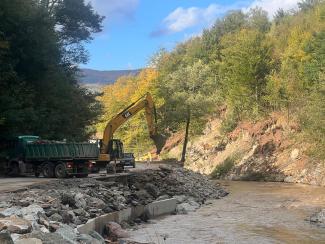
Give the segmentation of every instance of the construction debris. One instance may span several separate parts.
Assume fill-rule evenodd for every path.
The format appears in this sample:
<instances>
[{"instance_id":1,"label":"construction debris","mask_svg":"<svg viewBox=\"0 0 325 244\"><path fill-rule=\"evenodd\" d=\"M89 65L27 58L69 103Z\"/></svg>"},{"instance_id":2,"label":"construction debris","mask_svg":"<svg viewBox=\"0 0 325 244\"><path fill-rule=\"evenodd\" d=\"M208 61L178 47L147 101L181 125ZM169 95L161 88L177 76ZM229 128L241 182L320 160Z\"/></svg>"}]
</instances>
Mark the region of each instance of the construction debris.
<instances>
[{"instance_id":1,"label":"construction debris","mask_svg":"<svg viewBox=\"0 0 325 244\"><path fill-rule=\"evenodd\" d=\"M36 238L42 240L45 244L47 239L53 240L67 240L74 243L92 243L90 242L82 242L82 240L91 240L95 239L101 243L96 236L78 234L75 230L76 227L87 222L90 219L115 211L121 210L132 206L145 205L157 200L165 199L175 197L179 205L177 209L178 213L185 213L195 210L208 199L212 198L217 199L228 194L223 189L203 176L181 168L161 167L161 170L146 170L129 176L127 185L111 182L100 181L90 178L57 180L42 184L32 186L23 192L9 193L3 198L2 207L0 214L0 229L8 229L11 233L24 234L33 232L27 236L15 236L16 239L27 238ZM111 231L118 238L126 235L120 227L114 229L118 224L107 223L107 229ZM24 221L23 227L17 224L12 224L18 221ZM146 221L145 216L138 221Z\"/></svg>"}]
</instances>

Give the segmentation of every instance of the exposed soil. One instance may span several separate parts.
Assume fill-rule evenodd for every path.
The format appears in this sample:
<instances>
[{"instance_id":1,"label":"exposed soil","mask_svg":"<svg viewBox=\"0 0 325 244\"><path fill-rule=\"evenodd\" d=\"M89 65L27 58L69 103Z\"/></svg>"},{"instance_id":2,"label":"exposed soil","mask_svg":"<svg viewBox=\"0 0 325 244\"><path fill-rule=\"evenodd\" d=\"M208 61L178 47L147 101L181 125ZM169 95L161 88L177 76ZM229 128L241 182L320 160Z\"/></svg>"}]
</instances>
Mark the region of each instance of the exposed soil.
<instances>
[{"instance_id":1,"label":"exposed soil","mask_svg":"<svg viewBox=\"0 0 325 244\"><path fill-rule=\"evenodd\" d=\"M275 113L267 118L256 122L251 122L243 121L231 132L224 136L220 131L222 118L215 119L211 119L207 124L203 135L193 138L189 144L185 167L194 171L209 175L229 158L234 161L234 166L226 174L222 176L224 179L239 180L248 180L279 181L301 183L325 186L325 161L308 156L308 143L304 142L300 139L302 135L299 125L293 118L288 119L283 113ZM182 141L181 133L177 133L172 138L168 139L169 144L163 149L162 154L167 155L172 158L179 158L180 154L180 148Z\"/></svg>"}]
</instances>

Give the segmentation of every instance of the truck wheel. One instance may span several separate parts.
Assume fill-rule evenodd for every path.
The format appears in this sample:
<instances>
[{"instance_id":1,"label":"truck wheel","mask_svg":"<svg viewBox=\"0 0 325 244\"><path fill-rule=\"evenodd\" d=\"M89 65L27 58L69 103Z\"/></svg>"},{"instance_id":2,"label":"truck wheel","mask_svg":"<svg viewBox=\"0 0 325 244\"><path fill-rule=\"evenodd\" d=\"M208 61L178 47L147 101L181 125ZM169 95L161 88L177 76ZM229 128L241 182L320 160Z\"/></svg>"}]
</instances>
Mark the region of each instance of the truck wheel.
<instances>
[{"instance_id":1,"label":"truck wheel","mask_svg":"<svg viewBox=\"0 0 325 244\"><path fill-rule=\"evenodd\" d=\"M53 163L49 162L47 164L46 162L42 169L43 176L46 178L53 178L54 176L54 167Z\"/></svg>"},{"instance_id":2,"label":"truck wheel","mask_svg":"<svg viewBox=\"0 0 325 244\"><path fill-rule=\"evenodd\" d=\"M20 170L19 171L19 166L18 162L12 162L10 165L10 167L8 171L8 175L14 177L19 176Z\"/></svg>"},{"instance_id":3,"label":"truck wheel","mask_svg":"<svg viewBox=\"0 0 325 244\"><path fill-rule=\"evenodd\" d=\"M66 178L67 176L66 168L64 164L65 163L58 163L60 164L56 165L55 170L55 177L60 178Z\"/></svg>"}]
</instances>

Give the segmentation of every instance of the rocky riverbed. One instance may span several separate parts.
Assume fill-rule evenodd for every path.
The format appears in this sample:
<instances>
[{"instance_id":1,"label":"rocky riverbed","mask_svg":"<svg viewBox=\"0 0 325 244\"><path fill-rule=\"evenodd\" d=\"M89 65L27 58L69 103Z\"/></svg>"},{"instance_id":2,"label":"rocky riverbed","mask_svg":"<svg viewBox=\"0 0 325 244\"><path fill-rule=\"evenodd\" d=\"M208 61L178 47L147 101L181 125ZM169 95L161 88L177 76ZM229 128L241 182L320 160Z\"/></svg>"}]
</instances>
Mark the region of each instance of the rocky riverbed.
<instances>
[{"instance_id":1,"label":"rocky riverbed","mask_svg":"<svg viewBox=\"0 0 325 244\"><path fill-rule=\"evenodd\" d=\"M205 176L180 168L173 168L164 166L157 170L147 170L135 173L129 177L127 185L111 182L99 181L91 178L81 179L64 179L31 186L21 191L2 194L0 198L0 240L12 238L17 243L25 238L35 238L45 243L102 243L103 239L95 233L91 235L81 235L76 232L76 227L85 223L90 219L108 213L139 205L145 205L156 200L160 200L175 197L178 203L177 213L185 213L196 210L208 199L216 199L226 196L227 192L219 186L211 182Z\"/></svg>"}]
</instances>

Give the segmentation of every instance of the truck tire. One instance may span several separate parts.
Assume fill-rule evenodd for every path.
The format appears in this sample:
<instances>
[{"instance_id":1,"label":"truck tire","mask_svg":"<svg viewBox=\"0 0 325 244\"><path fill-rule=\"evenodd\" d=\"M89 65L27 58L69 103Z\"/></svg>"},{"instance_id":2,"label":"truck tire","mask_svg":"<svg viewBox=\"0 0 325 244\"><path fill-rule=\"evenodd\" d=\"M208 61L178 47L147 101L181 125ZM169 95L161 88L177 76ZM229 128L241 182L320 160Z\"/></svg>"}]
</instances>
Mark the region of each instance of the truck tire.
<instances>
[{"instance_id":1,"label":"truck tire","mask_svg":"<svg viewBox=\"0 0 325 244\"><path fill-rule=\"evenodd\" d=\"M53 163L49 162L47 162L47 164L46 162L42 168L42 172L44 177L47 178L53 178L54 176L54 167Z\"/></svg>"},{"instance_id":2,"label":"truck tire","mask_svg":"<svg viewBox=\"0 0 325 244\"><path fill-rule=\"evenodd\" d=\"M61 163L57 164L54 171L55 173L55 177L58 178L66 178L67 176L66 168L64 163Z\"/></svg>"},{"instance_id":3,"label":"truck tire","mask_svg":"<svg viewBox=\"0 0 325 244\"><path fill-rule=\"evenodd\" d=\"M19 167L19 163L17 162L12 162L11 161L10 166L8 170L8 175L12 177L16 177L19 176L20 171Z\"/></svg>"}]
</instances>

